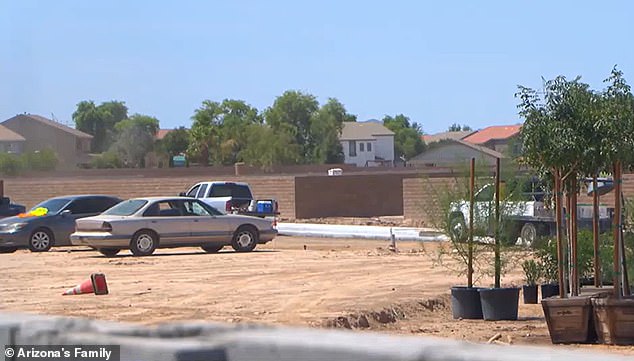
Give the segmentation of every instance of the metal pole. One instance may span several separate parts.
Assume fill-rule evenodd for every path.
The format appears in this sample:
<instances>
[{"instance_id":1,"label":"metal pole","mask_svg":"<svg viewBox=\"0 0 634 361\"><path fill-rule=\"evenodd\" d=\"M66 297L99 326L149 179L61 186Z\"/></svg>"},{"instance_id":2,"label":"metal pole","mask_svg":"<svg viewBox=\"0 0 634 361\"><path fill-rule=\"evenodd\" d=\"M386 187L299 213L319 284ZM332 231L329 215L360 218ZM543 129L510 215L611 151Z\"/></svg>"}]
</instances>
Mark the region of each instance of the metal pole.
<instances>
[{"instance_id":1,"label":"metal pole","mask_svg":"<svg viewBox=\"0 0 634 361\"><path fill-rule=\"evenodd\" d=\"M495 288L500 288L501 269L500 246L500 217L500 158L496 158L495 183L495 224L494 222L495 239Z\"/></svg>"},{"instance_id":2,"label":"metal pole","mask_svg":"<svg viewBox=\"0 0 634 361\"><path fill-rule=\"evenodd\" d=\"M474 222L474 204L475 182L475 158L472 158L470 164L470 196L469 219L469 228L468 251L468 286L470 289L473 285L473 244Z\"/></svg>"},{"instance_id":3,"label":"metal pole","mask_svg":"<svg viewBox=\"0 0 634 361\"><path fill-rule=\"evenodd\" d=\"M558 276L559 290L559 294L560 298L566 298L566 293L564 287L564 269L563 260L564 254L563 250L562 233L562 193L561 180L559 171L555 171L555 189L556 217L557 217L556 221L557 229L556 233L557 245Z\"/></svg>"},{"instance_id":4,"label":"metal pole","mask_svg":"<svg viewBox=\"0 0 634 361\"><path fill-rule=\"evenodd\" d=\"M599 243L599 235L600 231L599 216L599 201L597 175L593 177L593 230L594 256L594 286L598 288L602 287L600 266Z\"/></svg>"}]
</instances>

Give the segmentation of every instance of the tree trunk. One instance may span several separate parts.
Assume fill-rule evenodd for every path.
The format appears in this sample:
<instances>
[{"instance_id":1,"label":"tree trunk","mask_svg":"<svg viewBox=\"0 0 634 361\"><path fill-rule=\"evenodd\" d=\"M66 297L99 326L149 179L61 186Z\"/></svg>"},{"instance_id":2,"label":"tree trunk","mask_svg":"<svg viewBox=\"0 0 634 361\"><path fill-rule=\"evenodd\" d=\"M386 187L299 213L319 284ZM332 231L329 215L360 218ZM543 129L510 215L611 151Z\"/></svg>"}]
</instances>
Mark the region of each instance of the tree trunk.
<instances>
[{"instance_id":1,"label":"tree trunk","mask_svg":"<svg viewBox=\"0 0 634 361\"><path fill-rule=\"evenodd\" d=\"M473 244L474 222L474 210L475 176L475 158L472 158L470 164L470 197L469 220L469 228L468 251L468 268L467 272L468 282L468 286L469 288L473 287Z\"/></svg>"},{"instance_id":2,"label":"tree trunk","mask_svg":"<svg viewBox=\"0 0 634 361\"><path fill-rule=\"evenodd\" d=\"M593 233L594 255L594 286L598 288L602 286L601 274L600 269L599 240L600 227L599 220L599 202L597 175L593 176L593 187L594 191L593 196Z\"/></svg>"},{"instance_id":3,"label":"tree trunk","mask_svg":"<svg viewBox=\"0 0 634 361\"><path fill-rule=\"evenodd\" d=\"M563 199L562 191L560 170L556 170L554 175L555 179L555 195L556 217L556 223L557 229L556 233L557 243L558 278L559 288L559 294L560 298L566 298L566 293L564 287L564 267L563 260L564 254L563 250L562 229L563 228L562 221L562 197Z\"/></svg>"}]
</instances>

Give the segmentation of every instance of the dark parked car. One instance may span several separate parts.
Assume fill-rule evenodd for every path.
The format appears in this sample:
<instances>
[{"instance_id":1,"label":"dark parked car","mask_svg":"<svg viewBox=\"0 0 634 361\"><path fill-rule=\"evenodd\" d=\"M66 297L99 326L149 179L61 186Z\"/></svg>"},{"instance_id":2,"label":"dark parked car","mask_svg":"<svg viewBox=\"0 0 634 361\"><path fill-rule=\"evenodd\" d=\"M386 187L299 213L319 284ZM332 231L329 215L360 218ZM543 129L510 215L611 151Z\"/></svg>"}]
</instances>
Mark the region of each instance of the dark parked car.
<instances>
[{"instance_id":1,"label":"dark parked car","mask_svg":"<svg viewBox=\"0 0 634 361\"><path fill-rule=\"evenodd\" d=\"M24 213L26 210L24 206L19 204L12 203L8 197L0 197L0 218L8 217L18 215L16 214Z\"/></svg>"},{"instance_id":2,"label":"dark parked car","mask_svg":"<svg viewBox=\"0 0 634 361\"><path fill-rule=\"evenodd\" d=\"M46 252L53 246L67 246L71 244L69 235L75 231L75 220L79 218L94 216L119 203L121 199L105 195L74 195L51 198L33 207L29 212L20 214L16 216L0 219L0 253L9 253L21 248L27 248L34 252Z\"/></svg>"}]
</instances>

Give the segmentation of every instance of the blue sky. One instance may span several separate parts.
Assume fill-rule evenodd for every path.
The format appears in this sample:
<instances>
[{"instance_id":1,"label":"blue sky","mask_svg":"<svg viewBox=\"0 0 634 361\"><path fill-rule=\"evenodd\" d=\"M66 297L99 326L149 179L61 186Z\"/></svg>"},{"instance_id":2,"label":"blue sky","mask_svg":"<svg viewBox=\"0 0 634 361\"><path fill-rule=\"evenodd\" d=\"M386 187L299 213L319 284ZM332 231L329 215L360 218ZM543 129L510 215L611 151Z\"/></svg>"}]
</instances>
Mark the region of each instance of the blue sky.
<instances>
[{"instance_id":1,"label":"blue sky","mask_svg":"<svg viewBox=\"0 0 634 361\"><path fill-rule=\"evenodd\" d=\"M191 125L190 117L203 100L242 99L261 110L272 104L275 98L290 88L315 95L322 102L334 96L361 120L402 113L419 123L427 134L443 131L452 123L467 124L477 129L490 125L519 123L514 95L518 84L540 88L541 77L552 78L561 74L569 77L580 76L598 90L615 63L634 84L634 48L631 41L633 1L330 1L187 1L119 1L58 1L0 0L0 120L25 112L52 117L69 124L77 103L83 100L124 100L131 112L156 116L164 129Z\"/></svg>"}]
</instances>

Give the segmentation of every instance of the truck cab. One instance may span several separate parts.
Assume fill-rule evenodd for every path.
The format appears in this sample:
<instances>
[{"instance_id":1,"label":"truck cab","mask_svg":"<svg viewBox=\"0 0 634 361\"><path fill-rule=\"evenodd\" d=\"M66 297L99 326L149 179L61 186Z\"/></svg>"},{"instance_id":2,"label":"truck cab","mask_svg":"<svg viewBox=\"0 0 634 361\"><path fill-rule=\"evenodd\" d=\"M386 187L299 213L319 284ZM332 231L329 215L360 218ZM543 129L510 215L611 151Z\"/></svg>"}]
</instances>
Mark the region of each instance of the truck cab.
<instances>
[{"instance_id":1,"label":"truck cab","mask_svg":"<svg viewBox=\"0 0 634 361\"><path fill-rule=\"evenodd\" d=\"M180 195L199 199L220 211L227 213L231 213L236 210L247 208L253 199L252 191L247 183L219 181L211 181L207 182L200 182L194 185L185 192L180 193Z\"/></svg>"}]
</instances>

